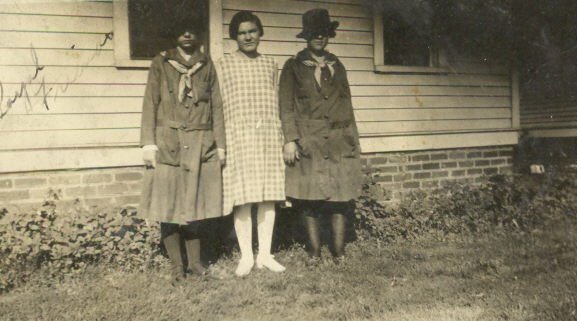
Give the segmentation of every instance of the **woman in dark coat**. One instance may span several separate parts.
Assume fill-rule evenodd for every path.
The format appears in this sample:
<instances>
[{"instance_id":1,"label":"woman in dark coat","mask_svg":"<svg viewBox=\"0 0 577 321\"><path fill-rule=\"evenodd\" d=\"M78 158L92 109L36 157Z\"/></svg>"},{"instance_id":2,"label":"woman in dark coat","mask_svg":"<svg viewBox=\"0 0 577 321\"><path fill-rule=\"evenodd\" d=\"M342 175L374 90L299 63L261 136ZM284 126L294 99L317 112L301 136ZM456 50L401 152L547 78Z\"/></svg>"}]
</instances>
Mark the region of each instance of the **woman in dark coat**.
<instances>
[{"instance_id":1,"label":"woman in dark coat","mask_svg":"<svg viewBox=\"0 0 577 321\"><path fill-rule=\"evenodd\" d=\"M225 160L225 138L222 105L215 68L210 58L200 51L201 28L198 19L183 19L175 24L170 33L178 47L160 53L152 60L143 104L141 138L143 149L143 159L146 166L140 212L143 217L161 222L161 238L172 264L173 277L177 282L187 274L202 275L206 270L200 259L200 242L198 231L200 220L222 216L222 191L221 168ZM185 245L188 265L185 269L181 253L181 242Z\"/></svg>"},{"instance_id":2,"label":"woman in dark coat","mask_svg":"<svg viewBox=\"0 0 577 321\"><path fill-rule=\"evenodd\" d=\"M327 9L313 9L303 14L303 30L297 37L307 39L307 47L285 63L280 77L280 104L282 125L285 139L284 158L287 164L286 175L286 194L293 202L296 208L303 214L309 240L309 254L314 258L319 258L321 246L320 242L319 219L322 214L330 216L332 231L332 245L333 255L337 258L343 258L344 252L346 218L353 210L353 200L359 196L362 178L361 173L359 137L354 117L350 91L345 68L338 58L325 49L329 38L334 37L338 21L331 22Z\"/></svg>"}]
</instances>

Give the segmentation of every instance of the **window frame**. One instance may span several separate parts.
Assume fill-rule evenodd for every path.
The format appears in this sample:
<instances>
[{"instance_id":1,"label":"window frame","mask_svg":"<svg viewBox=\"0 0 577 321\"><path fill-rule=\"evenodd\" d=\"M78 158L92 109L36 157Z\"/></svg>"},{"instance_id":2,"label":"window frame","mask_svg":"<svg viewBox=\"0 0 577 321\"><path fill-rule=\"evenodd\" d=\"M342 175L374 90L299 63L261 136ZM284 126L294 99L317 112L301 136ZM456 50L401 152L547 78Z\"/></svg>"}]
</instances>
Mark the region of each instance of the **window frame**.
<instances>
[{"instance_id":1,"label":"window frame","mask_svg":"<svg viewBox=\"0 0 577 321\"><path fill-rule=\"evenodd\" d=\"M416 73L431 74L448 73L446 53L444 49L439 47L432 49L430 66L414 66L392 65L385 64L385 49L386 45L384 42L384 28L382 12L376 11L373 15L373 31L374 41L373 45L374 51L374 71L378 73Z\"/></svg>"},{"instance_id":2,"label":"window frame","mask_svg":"<svg viewBox=\"0 0 577 321\"><path fill-rule=\"evenodd\" d=\"M130 55L130 43L128 13L128 0L113 0L113 27L114 57L114 66L118 68L149 68L152 59L132 59ZM212 58L216 60L223 56L223 33L222 0L208 0L209 9L208 12L209 16L208 31L207 35L209 38L209 51Z\"/></svg>"}]
</instances>

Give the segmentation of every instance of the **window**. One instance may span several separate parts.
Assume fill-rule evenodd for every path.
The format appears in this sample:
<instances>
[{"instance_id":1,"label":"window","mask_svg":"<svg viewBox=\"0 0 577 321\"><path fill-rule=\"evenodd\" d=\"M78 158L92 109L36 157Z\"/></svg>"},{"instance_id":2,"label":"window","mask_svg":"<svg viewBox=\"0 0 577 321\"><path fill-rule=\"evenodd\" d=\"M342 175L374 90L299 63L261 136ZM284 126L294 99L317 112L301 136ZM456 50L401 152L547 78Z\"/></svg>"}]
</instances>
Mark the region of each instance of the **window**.
<instances>
[{"instance_id":1,"label":"window","mask_svg":"<svg viewBox=\"0 0 577 321\"><path fill-rule=\"evenodd\" d=\"M378 13L375 13L374 22L374 28L375 70L382 72L396 72L432 73L447 72L443 65L444 55L437 45L431 32L422 26L417 24L413 21L409 21L400 13L392 10Z\"/></svg>"},{"instance_id":2,"label":"window","mask_svg":"<svg viewBox=\"0 0 577 321\"><path fill-rule=\"evenodd\" d=\"M205 48L208 48L209 0L115 0L114 5L114 50L116 67L148 67L152 58L160 52L174 46L172 40L163 37L163 33L170 25L174 21L180 17L193 14L203 18L207 32L204 38Z\"/></svg>"}]
</instances>

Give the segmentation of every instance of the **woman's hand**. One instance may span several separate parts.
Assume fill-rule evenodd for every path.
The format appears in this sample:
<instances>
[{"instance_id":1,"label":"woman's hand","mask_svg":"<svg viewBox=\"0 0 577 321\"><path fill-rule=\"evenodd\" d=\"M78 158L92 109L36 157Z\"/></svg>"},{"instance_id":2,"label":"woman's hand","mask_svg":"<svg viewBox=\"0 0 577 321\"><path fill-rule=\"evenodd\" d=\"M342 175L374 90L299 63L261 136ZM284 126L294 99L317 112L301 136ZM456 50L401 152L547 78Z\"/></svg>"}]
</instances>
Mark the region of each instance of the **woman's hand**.
<instances>
[{"instance_id":1,"label":"woman's hand","mask_svg":"<svg viewBox=\"0 0 577 321\"><path fill-rule=\"evenodd\" d=\"M219 161L223 167L226 163L226 153L225 149L219 148L217 148L217 154Z\"/></svg>"},{"instance_id":2,"label":"woman's hand","mask_svg":"<svg viewBox=\"0 0 577 321\"><path fill-rule=\"evenodd\" d=\"M283 156L284 160L287 165L294 165L294 164L296 160L300 160L300 154L296 142L292 141L285 144L283 148Z\"/></svg>"},{"instance_id":3,"label":"woman's hand","mask_svg":"<svg viewBox=\"0 0 577 321\"><path fill-rule=\"evenodd\" d=\"M157 151L158 150L154 149L143 148L143 159L144 163L147 168L155 168L156 166L156 155Z\"/></svg>"}]
</instances>

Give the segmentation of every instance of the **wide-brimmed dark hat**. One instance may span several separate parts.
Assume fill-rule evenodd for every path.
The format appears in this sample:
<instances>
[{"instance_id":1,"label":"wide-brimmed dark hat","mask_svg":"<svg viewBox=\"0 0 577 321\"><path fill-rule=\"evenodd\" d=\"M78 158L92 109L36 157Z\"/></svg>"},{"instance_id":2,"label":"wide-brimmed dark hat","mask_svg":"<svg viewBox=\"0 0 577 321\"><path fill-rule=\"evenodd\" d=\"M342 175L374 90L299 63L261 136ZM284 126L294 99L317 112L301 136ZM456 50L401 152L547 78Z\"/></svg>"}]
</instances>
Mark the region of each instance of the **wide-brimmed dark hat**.
<instances>
[{"instance_id":1,"label":"wide-brimmed dark hat","mask_svg":"<svg viewBox=\"0 0 577 321\"><path fill-rule=\"evenodd\" d=\"M164 38L175 38L181 35L186 31L189 31L197 35L199 35L204 32L204 25L202 17L184 17L175 20L171 23L166 24L168 25L165 29L161 34Z\"/></svg>"},{"instance_id":2,"label":"wide-brimmed dark hat","mask_svg":"<svg viewBox=\"0 0 577 321\"><path fill-rule=\"evenodd\" d=\"M324 35L332 38L336 36L335 30L339 25L339 21L331 21L328 11L325 9L320 8L316 9L312 9L304 13L302 17L303 30L295 37L300 38L309 39L316 35Z\"/></svg>"}]
</instances>

